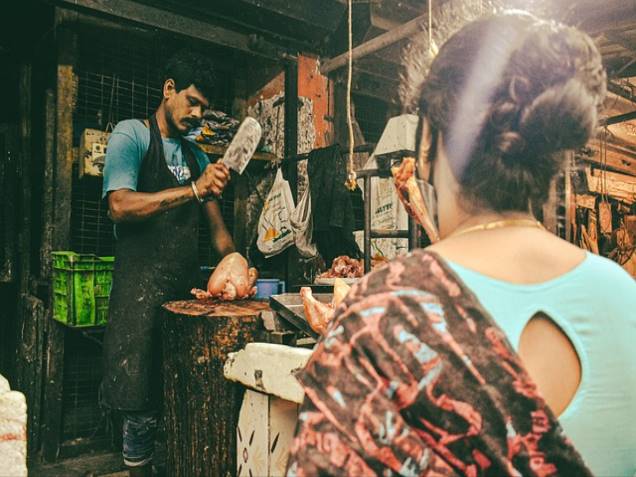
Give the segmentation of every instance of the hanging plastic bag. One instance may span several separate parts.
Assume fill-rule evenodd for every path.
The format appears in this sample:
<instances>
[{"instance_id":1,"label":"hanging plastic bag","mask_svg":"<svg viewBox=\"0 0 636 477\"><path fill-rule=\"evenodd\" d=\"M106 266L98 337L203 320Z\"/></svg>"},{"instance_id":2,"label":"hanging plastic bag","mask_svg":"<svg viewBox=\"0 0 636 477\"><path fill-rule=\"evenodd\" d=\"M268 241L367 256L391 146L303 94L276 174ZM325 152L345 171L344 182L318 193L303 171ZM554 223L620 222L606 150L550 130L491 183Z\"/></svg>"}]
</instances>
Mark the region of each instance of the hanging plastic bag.
<instances>
[{"instance_id":1,"label":"hanging plastic bag","mask_svg":"<svg viewBox=\"0 0 636 477\"><path fill-rule=\"evenodd\" d=\"M316 256L318 252L312 238L313 232L313 223L311 211L311 195L309 185L307 185L302 197L291 216L291 223L294 233L295 243L300 255L304 258L311 258Z\"/></svg>"},{"instance_id":2,"label":"hanging plastic bag","mask_svg":"<svg viewBox=\"0 0 636 477\"><path fill-rule=\"evenodd\" d=\"M280 167L276 174L275 180L264 204L262 212L259 220L258 229L257 247L266 257L270 257L281 252L291 245L295 243L293 230L290 218L294 209L293 200L289 184L284 178Z\"/></svg>"}]
</instances>

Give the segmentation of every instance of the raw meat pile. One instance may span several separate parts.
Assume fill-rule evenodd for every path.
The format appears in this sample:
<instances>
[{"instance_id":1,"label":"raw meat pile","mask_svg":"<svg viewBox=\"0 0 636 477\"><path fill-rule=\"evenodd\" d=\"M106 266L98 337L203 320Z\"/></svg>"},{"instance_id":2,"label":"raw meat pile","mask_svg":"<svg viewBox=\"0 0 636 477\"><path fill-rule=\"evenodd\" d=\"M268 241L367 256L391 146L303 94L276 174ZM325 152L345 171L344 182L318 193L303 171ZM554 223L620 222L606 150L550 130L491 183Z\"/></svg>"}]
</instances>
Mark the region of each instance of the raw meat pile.
<instances>
[{"instance_id":1,"label":"raw meat pile","mask_svg":"<svg viewBox=\"0 0 636 477\"><path fill-rule=\"evenodd\" d=\"M321 278L358 278L363 276L364 272L363 264L361 260L351 258L347 256L339 256L333 260L331 268L318 276Z\"/></svg>"},{"instance_id":2,"label":"raw meat pile","mask_svg":"<svg viewBox=\"0 0 636 477\"><path fill-rule=\"evenodd\" d=\"M325 334L329 323L333 317L336 308L346 296L350 288L345 282L337 278L334 284L334 295L331 303L323 303L317 300L313 297L311 288L307 287L302 287L300 293L302 298L305 317L311 328L321 335Z\"/></svg>"},{"instance_id":3,"label":"raw meat pile","mask_svg":"<svg viewBox=\"0 0 636 477\"><path fill-rule=\"evenodd\" d=\"M392 173L399 198L409 215L413 217L417 223L423 227L429 238L433 243L439 240L438 234L428 211L425 206L424 200L418 186L414 175L415 169L415 158L405 158L400 165L392 168Z\"/></svg>"},{"instance_id":4,"label":"raw meat pile","mask_svg":"<svg viewBox=\"0 0 636 477\"><path fill-rule=\"evenodd\" d=\"M191 289L191 293L198 299L214 298L226 301L239 300L251 297L256 293L255 283L258 276L258 271L254 268L248 268L248 263L245 258L238 253L233 253L226 256L218 265L210 277L207 286L207 291L195 288Z\"/></svg>"}]
</instances>

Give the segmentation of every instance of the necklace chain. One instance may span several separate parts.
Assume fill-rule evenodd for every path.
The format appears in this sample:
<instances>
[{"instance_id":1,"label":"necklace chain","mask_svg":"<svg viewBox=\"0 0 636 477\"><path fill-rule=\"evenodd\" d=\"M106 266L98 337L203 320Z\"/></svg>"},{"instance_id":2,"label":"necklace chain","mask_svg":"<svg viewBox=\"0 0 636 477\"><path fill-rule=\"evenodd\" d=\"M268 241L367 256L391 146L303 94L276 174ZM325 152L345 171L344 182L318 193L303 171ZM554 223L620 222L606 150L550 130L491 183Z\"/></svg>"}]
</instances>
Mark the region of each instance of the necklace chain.
<instances>
[{"instance_id":1,"label":"necklace chain","mask_svg":"<svg viewBox=\"0 0 636 477\"><path fill-rule=\"evenodd\" d=\"M540 221L533 219L507 219L505 220L499 220L477 225L453 232L447 238L460 236L472 232L484 230L491 230L506 227L532 227L546 230Z\"/></svg>"}]
</instances>

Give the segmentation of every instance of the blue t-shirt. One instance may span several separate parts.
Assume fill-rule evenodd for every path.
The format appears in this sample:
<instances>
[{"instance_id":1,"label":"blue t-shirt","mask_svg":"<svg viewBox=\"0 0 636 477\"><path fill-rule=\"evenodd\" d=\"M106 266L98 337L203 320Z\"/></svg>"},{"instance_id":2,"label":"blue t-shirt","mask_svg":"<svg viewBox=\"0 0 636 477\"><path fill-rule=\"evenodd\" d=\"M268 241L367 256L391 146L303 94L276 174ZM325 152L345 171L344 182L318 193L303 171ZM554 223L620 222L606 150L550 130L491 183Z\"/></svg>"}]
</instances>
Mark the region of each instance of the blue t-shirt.
<instances>
[{"instance_id":1,"label":"blue t-shirt","mask_svg":"<svg viewBox=\"0 0 636 477\"><path fill-rule=\"evenodd\" d=\"M108 143L103 176L103 198L108 192L121 189L137 190L138 176L142 161L149 147L150 141L150 131L141 120L132 119L119 122L112 132ZM182 140L178 138L162 138L165 158L169 169L175 176L180 184L184 184L191 178L191 172L183 156L182 147ZM210 163L207 155L192 143L191 149L194 153L201 171Z\"/></svg>"}]
</instances>

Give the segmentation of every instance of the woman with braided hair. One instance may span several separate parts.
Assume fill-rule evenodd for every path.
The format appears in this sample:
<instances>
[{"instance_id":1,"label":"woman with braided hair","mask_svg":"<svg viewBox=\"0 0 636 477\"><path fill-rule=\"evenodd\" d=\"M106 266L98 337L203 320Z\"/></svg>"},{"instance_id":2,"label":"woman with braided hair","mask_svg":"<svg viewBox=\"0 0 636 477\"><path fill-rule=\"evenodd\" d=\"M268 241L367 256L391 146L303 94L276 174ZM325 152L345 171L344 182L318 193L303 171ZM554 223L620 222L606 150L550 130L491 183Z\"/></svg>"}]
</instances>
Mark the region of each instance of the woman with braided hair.
<instances>
[{"instance_id":1,"label":"woman with braided hair","mask_svg":"<svg viewBox=\"0 0 636 477\"><path fill-rule=\"evenodd\" d=\"M425 77L418 78L426 48L412 48L406 62L405 87L420 118L417 165L419 176L436 190L436 217L441 240L429 248L413 252L364 277L341 304L306 368L298 376L306 394L288 466L288 476L340 475L381 476L634 476L636 467L636 282L616 264L573 246L546 231L531 213L545 203L550 185L563 163L563 151L581 147L594 135L607 84L600 55L591 38L576 29L519 13L508 13L469 23L444 44Z\"/></svg>"}]
</instances>

